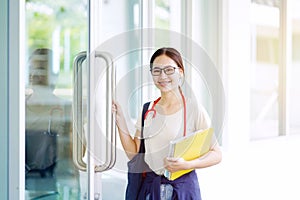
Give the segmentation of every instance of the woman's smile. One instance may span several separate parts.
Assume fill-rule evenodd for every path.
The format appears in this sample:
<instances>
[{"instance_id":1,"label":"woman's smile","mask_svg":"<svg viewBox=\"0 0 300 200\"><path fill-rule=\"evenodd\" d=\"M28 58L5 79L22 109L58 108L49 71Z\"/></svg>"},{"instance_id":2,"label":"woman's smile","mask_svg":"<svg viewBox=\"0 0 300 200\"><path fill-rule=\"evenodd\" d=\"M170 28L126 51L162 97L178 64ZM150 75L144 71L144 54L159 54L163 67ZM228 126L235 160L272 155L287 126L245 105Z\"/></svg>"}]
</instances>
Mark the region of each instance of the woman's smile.
<instances>
[{"instance_id":1,"label":"woman's smile","mask_svg":"<svg viewBox=\"0 0 300 200\"><path fill-rule=\"evenodd\" d=\"M158 81L158 83L161 87L165 87L169 86L172 82L171 80L161 80L163 81Z\"/></svg>"}]
</instances>

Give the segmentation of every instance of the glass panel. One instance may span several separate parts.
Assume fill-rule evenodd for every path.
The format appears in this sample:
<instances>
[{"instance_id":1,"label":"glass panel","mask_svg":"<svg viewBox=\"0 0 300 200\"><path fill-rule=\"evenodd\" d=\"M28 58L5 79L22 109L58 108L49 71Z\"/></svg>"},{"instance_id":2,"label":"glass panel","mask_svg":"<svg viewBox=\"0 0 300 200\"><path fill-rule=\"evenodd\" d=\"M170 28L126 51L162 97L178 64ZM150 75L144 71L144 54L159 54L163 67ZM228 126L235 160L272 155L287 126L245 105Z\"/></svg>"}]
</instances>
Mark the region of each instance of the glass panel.
<instances>
[{"instance_id":1,"label":"glass panel","mask_svg":"<svg viewBox=\"0 0 300 200\"><path fill-rule=\"evenodd\" d=\"M210 61L213 61L209 58L213 58L215 63L218 63L218 53L217 48L219 44L218 38L218 24L219 26L218 17L218 1L194 1L190 2L182 0L155 0L154 11L154 16L155 28L166 30L165 34L161 34L161 36L155 38L154 42L156 47L169 46L179 47L178 49L181 53L183 57L185 68L185 75L183 87L184 91L187 96L192 96L208 110L209 114L212 114L212 104L211 97L208 90L206 77L203 76L204 72L200 70L199 63L195 63L196 58L192 58L192 54L199 56L200 54L204 56L203 49L207 52L206 58ZM153 87L149 91L149 96L159 96L159 91ZM200 43L201 45L198 50L200 52L192 52ZM196 19L191 21L189 27L186 23L189 19ZM210 19L209 23L206 19ZM151 56L151 52L147 55ZM214 68L217 66L211 66Z\"/></svg>"},{"instance_id":2,"label":"glass panel","mask_svg":"<svg viewBox=\"0 0 300 200\"><path fill-rule=\"evenodd\" d=\"M300 78L299 80L300 74L300 15L298 11L300 8L300 2L295 0L294 0L291 7L292 9L291 14L292 12L292 63L290 75L291 76L291 80L290 85L291 83L290 98L290 133L293 134L299 134L300 132L300 103L299 105L300 99Z\"/></svg>"},{"instance_id":3,"label":"glass panel","mask_svg":"<svg viewBox=\"0 0 300 200\"><path fill-rule=\"evenodd\" d=\"M153 46L159 48L165 46L175 46L182 42L175 39L173 39L174 35L180 34L181 30L181 20L182 22L181 14L182 4L183 4L182 0L155 0L154 5L154 11L153 15L154 21L154 29L162 29L166 31L157 31L157 37L154 38ZM160 96L160 92L152 83L152 75L148 72L147 80L150 80L150 85L148 85L147 92L148 97L145 98L147 99ZM150 49L152 50L144 51L144 53L147 57L144 62L144 65L149 65L150 58L156 49ZM171 34L174 30L175 34Z\"/></svg>"},{"instance_id":4,"label":"glass panel","mask_svg":"<svg viewBox=\"0 0 300 200\"><path fill-rule=\"evenodd\" d=\"M251 101L250 109L251 119L251 139L254 139L278 136L278 76L279 54L279 8L260 4L252 3L251 8L252 32L251 36L252 42L252 54L251 83L251 89L250 93Z\"/></svg>"},{"instance_id":5,"label":"glass panel","mask_svg":"<svg viewBox=\"0 0 300 200\"><path fill-rule=\"evenodd\" d=\"M131 1L102 1L101 8L101 12L96 12L97 18L91 25L91 32L99 37L99 46L95 47L97 51L108 52L112 56L114 64L116 67L116 88L114 88L116 93L116 99L123 109L129 128L130 133L134 133L135 129L134 125L138 116L141 105L141 83L142 79L141 72L142 67L141 48L141 32L137 30L134 34L127 33L134 29L141 28L141 24L142 18L141 13L141 5L139 0ZM124 151L118 136L117 137L117 159L114 167L110 170L101 173L102 195L102 200L117 199L124 199L127 180L127 165L128 159ZM100 129L94 137L101 138L105 142L109 139L105 139L106 130L107 106L111 106L111 102L107 102L106 84L107 78L107 70L105 62L101 59L97 58L95 61L95 72L90 76L96 81L95 92L94 92L96 100L95 113L97 124L94 126ZM95 149L99 146L96 140ZM104 154L99 160L103 161ZM97 72L97 68L103 68ZM108 124L108 129L110 129L110 124Z\"/></svg>"},{"instance_id":6,"label":"glass panel","mask_svg":"<svg viewBox=\"0 0 300 200\"><path fill-rule=\"evenodd\" d=\"M174 31L179 33L183 31L181 25L183 20L182 17L181 13L182 5L183 4L182 0L155 0L154 9L154 27L158 29L164 29L170 31ZM171 43L172 43L172 37L170 33L169 37L159 37L155 38L155 46L161 47L162 46L166 46L166 44Z\"/></svg>"},{"instance_id":7,"label":"glass panel","mask_svg":"<svg viewBox=\"0 0 300 200\"><path fill-rule=\"evenodd\" d=\"M192 33L192 38L195 43L199 44L200 48L206 52L209 59L215 65L207 66L204 68L212 67L217 69L221 71L220 66L216 66L221 62L218 60L220 51L219 48L220 41L219 40L221 31L219 25L220 14L219 10L220 2L217 0L212 0L208 1L193 1L193 18L198 20L193 20L192 25L193 28ZM199 99L207 110L211 117L213 110L212 100L209 92L209 88L207 88L207 77L204 76L204 70L200 70L200 66L192 66L191 75L191 80L190 80L193 91L197 99Z\"/></svg>"},{"instance_id":8,"label":"glass panel","mask_svg":"<svg viewBox=\"0 0 300 200\"><path fill-rule=\"evenodd\" d=\"M26 55L27 59L26 72L26 133L26 168L26 199L36 199L40 198L55 199L79 199L80 195L78 172L74 167L72 160L72 113L71 109L72 105L72 72L74 56L79 52L87 49L87 2L84 0L77 0L56 2L48 0L26 0Z\"/></svg>"},{"instance_id":9,"label":"glass panel","mask_svg":"<svg viewBox=\"0 0 300 200\"><path fill-rule=\"evenodd\" d=\"M180 32L181 28L181 0L155 0L155 9L154 7L155 13L155 27L157 28L170 30Z\"/></svg>"}]
</instances>

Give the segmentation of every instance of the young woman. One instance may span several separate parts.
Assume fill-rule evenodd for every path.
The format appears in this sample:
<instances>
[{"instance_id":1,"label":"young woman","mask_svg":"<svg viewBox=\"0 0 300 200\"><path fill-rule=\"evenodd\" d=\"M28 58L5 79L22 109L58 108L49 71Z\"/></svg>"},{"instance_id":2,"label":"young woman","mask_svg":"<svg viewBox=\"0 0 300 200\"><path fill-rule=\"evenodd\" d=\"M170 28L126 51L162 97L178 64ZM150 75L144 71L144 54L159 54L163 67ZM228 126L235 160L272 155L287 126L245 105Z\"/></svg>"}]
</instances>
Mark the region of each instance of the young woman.
<instances>
[{"instance_id":1,"label":"young woman","mask_svg":"<svg viewBox=\"0 0 300 200\"><path fill-rule=\"evenodd\" d=\"M165 169L171 172L188 169L196 169L208 167L217 164L221 161L222 155L215 137L213 139L209 152L200 158L188 161L181 159L176 159L168 158L169 145L170 141L183 136L185 132L190 133L202 129L206 129L210 127L210 120L207 113L203 107L197 104L191 99L185 97L180 87L184 74L184 68L181 56L179 52L173 48L159 48L152 56L150 62L150 69L154 83L160 91L161 95L158 99L150 103L149 108L153 113L147 112L144 118L145 124L144 123L143 135L145 146L145 161L152 170L147 173L139 194L139 199L193 199L197 200L201 199L200 189L197 176L194 170L172 181L163 176ZM134 139L130 136L122 110L120 106L117 102L113 102L112 109L116 116L116 122L122 145L130 160L139 152L141 141L141 118L136 122L136 128L137 128Z\"/></svg>"}]
</instances>

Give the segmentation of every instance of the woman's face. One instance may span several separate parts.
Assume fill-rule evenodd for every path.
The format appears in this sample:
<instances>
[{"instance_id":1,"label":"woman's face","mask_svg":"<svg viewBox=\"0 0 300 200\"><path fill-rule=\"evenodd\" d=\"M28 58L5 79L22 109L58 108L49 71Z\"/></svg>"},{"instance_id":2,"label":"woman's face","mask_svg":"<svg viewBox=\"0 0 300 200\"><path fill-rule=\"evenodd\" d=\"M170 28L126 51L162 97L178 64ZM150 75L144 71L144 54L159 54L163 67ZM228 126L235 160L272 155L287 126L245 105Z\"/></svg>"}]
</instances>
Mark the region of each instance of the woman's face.
<instances>
[{"instance_id":1,"label":"woman's face","mask_svg":"<svg viewBox=\"0 0 300 200\"><path fill-rule=\"evenodd\" d=\"M174 60L165 55L161 55L161 56L156 57L153 63L152 72L152 77L155 84L161 91L162 92L168 92L177 89L180 83L180 79L183 73L182 69L179 68Z\"/></svg>"}]
</instances>

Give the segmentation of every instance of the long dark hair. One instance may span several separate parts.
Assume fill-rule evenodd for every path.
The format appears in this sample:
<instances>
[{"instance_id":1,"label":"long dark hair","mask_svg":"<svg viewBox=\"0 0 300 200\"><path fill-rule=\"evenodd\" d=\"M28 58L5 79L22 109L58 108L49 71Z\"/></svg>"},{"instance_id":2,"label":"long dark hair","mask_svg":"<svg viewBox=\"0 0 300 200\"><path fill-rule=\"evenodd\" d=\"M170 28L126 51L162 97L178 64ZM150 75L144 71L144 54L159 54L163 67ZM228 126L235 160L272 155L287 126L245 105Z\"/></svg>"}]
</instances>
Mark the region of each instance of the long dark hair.
<instances>
[{"instance_id":1,"label":"long dark hair","mask_svg":"<svg viewBox=\"0 0 300 200\"><path fill-rule=\"evenodd\" d=\"M178 67L182 69L182 70L184 74L184 68L182 59L181 55L176 49L169 47L164 47L155 51L150 60L150 67L152 70L153 64L153 63L156 57L163 55L165 55L172 59L177 65Z\"/></svg>"}]
</instances>

